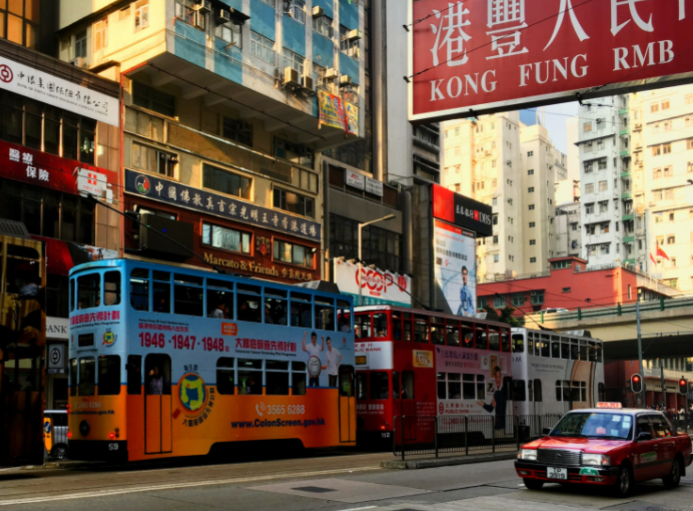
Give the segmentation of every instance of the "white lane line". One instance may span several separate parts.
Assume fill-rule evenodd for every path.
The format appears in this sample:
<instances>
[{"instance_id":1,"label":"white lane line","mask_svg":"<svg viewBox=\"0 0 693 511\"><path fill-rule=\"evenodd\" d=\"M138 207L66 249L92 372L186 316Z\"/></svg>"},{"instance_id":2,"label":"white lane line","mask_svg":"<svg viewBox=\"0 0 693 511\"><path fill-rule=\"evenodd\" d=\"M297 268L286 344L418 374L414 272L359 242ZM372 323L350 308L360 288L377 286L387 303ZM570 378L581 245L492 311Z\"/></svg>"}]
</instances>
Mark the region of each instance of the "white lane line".
<instances>
[{"instance_id":1,"label":"white lane line","mask_svg":"<svg viewBox=\"0 0 693 511\"><path fill-rule=\"evenodd\" d=\"M367 507L351 508L341 511L356 511L368 509L372 509L378 507L376 506L365 506Z\"/></svg>"},{"instance_id":2,"label":"white lane line","mask_svg":"<svg viewBox=\"0 0 693 511\"><path fill-rule=\"evenodd\" d=\"M263 476L218 480L213 480L184 483L177 483L126 488L93 492L87 492L64 495L58 495L10 500L0 500L0 506L5 506L49 502L61 500L70 500L87 498L106 497L134 493L178 489L214 485L233 484L281 479L310 477L333 474L347 473L361 471L380 470L379 466L363 467L347 469L341 469L310 472L285 473Z\"/></svg>"}]
</instances>

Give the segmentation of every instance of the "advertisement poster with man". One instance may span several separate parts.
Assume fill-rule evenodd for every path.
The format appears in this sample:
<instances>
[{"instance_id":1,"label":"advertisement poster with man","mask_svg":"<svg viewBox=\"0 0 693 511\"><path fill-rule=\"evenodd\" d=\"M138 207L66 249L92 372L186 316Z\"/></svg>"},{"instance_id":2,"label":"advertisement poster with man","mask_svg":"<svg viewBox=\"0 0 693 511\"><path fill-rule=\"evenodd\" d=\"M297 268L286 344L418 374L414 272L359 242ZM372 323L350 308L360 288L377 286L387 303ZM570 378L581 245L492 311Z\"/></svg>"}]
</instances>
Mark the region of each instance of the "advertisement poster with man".
<instances>
[{"instance_id":1,"label":"advertisement poster with man","mask_svg":"<svg viewBox=\"0 0 693 511\"><path fill-rule=\"evenodd\" d=\"M445 298L447 307L439 302L438 307L445 309L450 313L468 318L476 313L476 274L475 239L473 234L461 228L436 220L434 233L435 255L435 263L434 267L436 284Z\"/></svg>"}]
</instances>

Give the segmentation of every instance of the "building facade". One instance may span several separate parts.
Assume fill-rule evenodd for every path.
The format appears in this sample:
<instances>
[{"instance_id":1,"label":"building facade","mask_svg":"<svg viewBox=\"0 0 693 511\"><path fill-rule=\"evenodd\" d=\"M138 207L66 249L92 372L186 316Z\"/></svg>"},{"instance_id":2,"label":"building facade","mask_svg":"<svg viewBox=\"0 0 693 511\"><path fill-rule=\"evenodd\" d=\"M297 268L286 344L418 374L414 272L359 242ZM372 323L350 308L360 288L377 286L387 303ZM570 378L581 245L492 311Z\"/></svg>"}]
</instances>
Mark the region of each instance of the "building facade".
<instances>
[{"instance_id":1,"label":"building facade","mask_svg":"<svg viewBox=\"0 0 693 511\"><path fill-rule=\"evenodd\" d=\"M557 206L555 215L553 232L554 252L555 257L579 257L582 251L582 232L580 224L581 206L579 202L573 202Z\"/></svg>"}]
</instances>

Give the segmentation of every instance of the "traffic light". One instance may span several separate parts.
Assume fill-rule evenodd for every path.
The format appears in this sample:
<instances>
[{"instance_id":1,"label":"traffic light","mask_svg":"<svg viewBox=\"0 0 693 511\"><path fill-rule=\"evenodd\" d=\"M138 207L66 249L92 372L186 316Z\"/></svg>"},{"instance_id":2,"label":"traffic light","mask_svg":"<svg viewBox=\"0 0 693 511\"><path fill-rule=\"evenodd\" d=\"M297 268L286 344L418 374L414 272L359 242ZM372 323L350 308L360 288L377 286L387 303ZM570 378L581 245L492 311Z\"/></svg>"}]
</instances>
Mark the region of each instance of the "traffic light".
<instances>
[{"instance_id":1,"label":"traffic light","mask_svg":"<svg viewBox=\"0 0 693 511\"><path fill-rule=\"evenodd\" d=\"M642 378L640 374L634 374L631 378L631 386L632 392L636 394L640 394L642 391Z\"/></svg>"},{"instance_id":2,"label":"traffic light","mask_svg":"<svg viewBox=\"0 0 693 511\"><path fill-rule=\"evenodd\" d=\"M682 378L679 381L679 393L683 395L687 395L688 393L688 383L686 379Z\"/></svg>"}]
</instances>

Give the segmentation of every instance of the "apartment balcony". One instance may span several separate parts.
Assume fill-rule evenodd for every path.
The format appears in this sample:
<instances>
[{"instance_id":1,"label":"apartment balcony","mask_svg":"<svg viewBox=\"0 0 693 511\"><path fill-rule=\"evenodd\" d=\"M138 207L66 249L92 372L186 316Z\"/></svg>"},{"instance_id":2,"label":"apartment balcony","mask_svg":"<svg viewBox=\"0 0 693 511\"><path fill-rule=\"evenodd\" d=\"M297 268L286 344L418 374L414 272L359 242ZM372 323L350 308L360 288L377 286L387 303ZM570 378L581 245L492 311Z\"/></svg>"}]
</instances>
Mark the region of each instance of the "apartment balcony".
<instances>
[{"instance_id":1,"label":"apartment balcony","mask_svg":"<svg viewBox=\"0 0 693 511\"><path fill-rule=\"evenodd\" d=\"M630 134L630 129L627 128L619 130L619 135L622 136L626 136Z\"/></svg>"},{"instance_id":2,"label":"apartment balcony","mask_svg":"<svg viewBox=\"0 0 693 511\"><path fill-rule=\"evenodd\" d=\"M619 115L625 115L629 113L629 109L627 108L620 108L618 112Z\"/></svg>"},{"instance_id":3,"label":"apartment balcony","mask_svg":"<svg viewBox=\"0 0 693 511\"><path fill-rule=\"evenodd\" d=\"M628 258L630 259L626 259L622 262L627 265L635 265L636 263L636 259L634 258Z\"/></svg>"},{"instance_id":4,"label":"apartment balcony","mask_svg":"<svg viewBox=\"0 0 693 511\"><path fill-rule=\"evenodd\" d=\"M632 198L632 193L630 192L625 192L621 194L621 199L624 200L631 200Z\"/></svg>"},{"instance_id":5,"label":"apartment balcony","mask_svg":"<svg viewBox=\"0 0 693 511\"><path fill-rule=\"evenodd\" d=\"M640 123L636 123L634 126L633 130L634 132L638 132L642 131L642 124Z\"/></svg>"},{"instance_id":6,"label":"apartment balcony","mask_svg":"<svg viewBox=\"0 0 693 511\"><path fill-rule=\"evenodd\" d=\"M631 214L624 214L622 217L622 221L626 222L629 221L633 221L634 219L634 214L630 213Z\"/></svg>"},{"instance_id":7,"label":"apartment balcony","mask_svg":"<svg viewBox=\"0 0 693 511\"><path fill-rule=\"evenodd\" d=\"M630 149L624 149L626 150L621 150L619 154L621 158L628 158L631 156L631 152Z\"/></svg>"},{"instance_id":8,"label":"apartment balcony","mask_svg":"<svg viewBox=\"0 0 693 511\"><path fill-rule=\"evenodd\" d=\"M620 175L621 178L630 178L632 174L630 170L626 170L628 171L622 171Z\"/></svg>"},{"instance_id":9,"label":"apartment balcony","mask_svg":"<svg viewBox=\"0 0 693 511\"><path fill-rule=\"evenodd\" d=\"M624 236L623 238L623 242L626 243L631 243L635 241L635 237L634 235L630 235L628 236Z\"/></svg>"}]
</instances>

